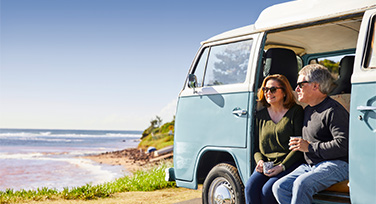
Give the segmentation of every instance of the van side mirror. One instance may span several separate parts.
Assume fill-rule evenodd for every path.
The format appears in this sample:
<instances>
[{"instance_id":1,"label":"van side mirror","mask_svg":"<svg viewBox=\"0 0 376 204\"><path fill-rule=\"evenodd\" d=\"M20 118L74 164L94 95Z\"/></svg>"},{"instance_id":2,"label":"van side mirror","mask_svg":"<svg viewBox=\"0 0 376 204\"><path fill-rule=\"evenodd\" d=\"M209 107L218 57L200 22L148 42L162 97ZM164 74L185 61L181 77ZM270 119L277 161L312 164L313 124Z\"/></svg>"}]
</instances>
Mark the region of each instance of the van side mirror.
<instances>
[{"instance_id":1,"label":"van side mirror","mask_svg":"<svg viewBox=\"0 0 376 204\"><path fill-rule=\"evenodd\" d=\"M196 88L197 86L197 79L196 75L192 74L189 74L189 82L188 86L191 88Z\"/></svg>"},{"instance_id":2,"label":"van side mirror","mask_svg":"<svg viewBox=\"0 0 376 204\"><path fill-rule=\"evenodd\" d=\"M193 88L193 93L196 93L195 89L197 86L197 79L196 75L192 74L189 74L188 79L188 86L189 88Z\"/></svg>"}]
</instances>

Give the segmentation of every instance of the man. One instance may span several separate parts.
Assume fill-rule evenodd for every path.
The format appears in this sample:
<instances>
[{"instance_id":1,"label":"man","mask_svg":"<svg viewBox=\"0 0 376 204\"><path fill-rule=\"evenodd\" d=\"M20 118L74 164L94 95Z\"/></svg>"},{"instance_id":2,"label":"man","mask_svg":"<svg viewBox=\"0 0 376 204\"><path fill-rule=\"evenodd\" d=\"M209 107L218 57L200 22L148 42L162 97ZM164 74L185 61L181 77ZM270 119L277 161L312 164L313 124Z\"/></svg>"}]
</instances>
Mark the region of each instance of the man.
<instances>
[{"instance_id":1,"label":"man","mask_svg":"<svg viewBox=\"0 0 376 204\"><path fill-rule=\"evenodd\" d=\"M303 164L289 174L277 181L273 186L273 193L277 200L281 204L293 204L297 203L302 204L311 204L313 199L313 195L321 191L338 182L348 179L348 139L349 115L345 108L334 100L328 97L328 93L332 90L333 78L330 73L324 66L317 64L312 64L304 67L299 73L298 81L296 89L299 101L308 104L304 111L304 117L302 133L303 138L290 139L290 150L303 152L307 164Z\"/></svg>"}]
</instances>

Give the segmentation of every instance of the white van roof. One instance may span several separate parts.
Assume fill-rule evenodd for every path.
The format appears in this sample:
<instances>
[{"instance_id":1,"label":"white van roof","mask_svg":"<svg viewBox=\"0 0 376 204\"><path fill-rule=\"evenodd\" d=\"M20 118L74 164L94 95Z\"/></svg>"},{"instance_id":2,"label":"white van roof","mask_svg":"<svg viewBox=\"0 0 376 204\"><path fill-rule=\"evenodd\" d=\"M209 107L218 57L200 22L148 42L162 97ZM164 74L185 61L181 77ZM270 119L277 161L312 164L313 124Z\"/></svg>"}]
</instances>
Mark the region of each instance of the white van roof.
<instances>
[{"instance_id":1,"label":"white van roof","mask_svg":"<svg viewBox=\"0 0 376 204\"><path fill-rule=\"evenodd\" d=\"M271 6L262 11L259 17L255 23L255 28L258 30L265 30L270 28L274 28L287 26L327 19L361 12L376 6L376 0L297 0Z\"/></svg>"},{"instance_id":2,"label":"white van roof","mask_svg":"<svg viewBox=\"0 0 376 204\"><path fill-rule=\"evenodd\" d=\"M306 23L332 18L363 12L368 9L372 8L376 8L376 0L297 0L274 5L267 8L262 11L254 25L247 26L225 32L215 36L201 43L216 41L236 36L242 36L258 31L262 31Z\"/></svg>"}]
</instances>

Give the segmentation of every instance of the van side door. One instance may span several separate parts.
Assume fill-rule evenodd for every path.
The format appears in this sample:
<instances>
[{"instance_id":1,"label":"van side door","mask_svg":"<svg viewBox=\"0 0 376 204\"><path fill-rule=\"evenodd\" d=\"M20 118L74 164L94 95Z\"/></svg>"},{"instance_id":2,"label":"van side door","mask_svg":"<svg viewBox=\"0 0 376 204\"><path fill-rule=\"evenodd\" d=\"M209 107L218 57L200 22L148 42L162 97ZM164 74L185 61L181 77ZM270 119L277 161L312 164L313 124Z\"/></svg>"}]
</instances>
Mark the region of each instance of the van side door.
<instances>
[{"instance_id":1,"label":"van side door","mask_svg":"<svg viewBox=\"0 0 376 204\"><path fill-rule=\"evenodd\" d=\"M243 166L249 165L249 158L246 153L247 141L249 137L249 123L250 77L251 75L250 70L255 41L253 37L249 37L237 40L230 40L223 42L215 42L210 44L206 44L200 49L189 73L192 81L196 77L195 83L189 83L188 79L184 88L180 94L176 113L175 128L174 151L174 166L177 182L189 182L194 179L195 169L201 153L209 150L230 152L233 151L242 151L242 158L235 159ZM245 176L246 172L241 172Z\"/></svg>"},{"instance_id":2,"label":"van side door","mask_svg":"<svg viewBox=\"0 0 376 204\"><path fill-rule=\"evenodd\" d=\"M350 106L350 124L349 147L349 155L350 197L352 203L374 203L376 199L376 178L375 174L376 164L376 43L376 9L365 12L359 34L354 65L354 71L352 77L351 105Z\"/></svg>"}]
</instances>

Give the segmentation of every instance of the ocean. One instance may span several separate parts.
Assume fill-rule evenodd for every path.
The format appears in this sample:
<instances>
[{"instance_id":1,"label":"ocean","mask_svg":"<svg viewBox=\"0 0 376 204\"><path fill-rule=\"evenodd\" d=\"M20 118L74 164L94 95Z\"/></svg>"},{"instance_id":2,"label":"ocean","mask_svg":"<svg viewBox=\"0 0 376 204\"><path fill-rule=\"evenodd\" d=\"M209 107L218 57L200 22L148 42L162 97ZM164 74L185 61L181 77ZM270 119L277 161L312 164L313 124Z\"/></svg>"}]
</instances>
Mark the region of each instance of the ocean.
<instances>
[{"instance_id":1,"label":"ocean","mask_svg":"<svg viewBox=\"0 0 376 204\"><path fill-rule=\"evenodd\" d=\"M35 190L39 188L46 187L53 189L61 190L68 188L83 186L89 183L94 185L110 181L123 176L129 174L123 167L100 164L88 159L80 158L82 156L137 147L142 131L117 131L95 130L78 130L34 129L0 129L0 191L5 191L6 189L21 190Z\"/></svg>"}]
</instances>

